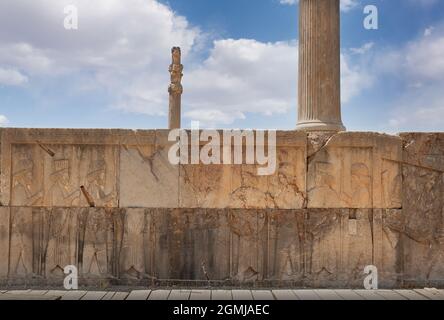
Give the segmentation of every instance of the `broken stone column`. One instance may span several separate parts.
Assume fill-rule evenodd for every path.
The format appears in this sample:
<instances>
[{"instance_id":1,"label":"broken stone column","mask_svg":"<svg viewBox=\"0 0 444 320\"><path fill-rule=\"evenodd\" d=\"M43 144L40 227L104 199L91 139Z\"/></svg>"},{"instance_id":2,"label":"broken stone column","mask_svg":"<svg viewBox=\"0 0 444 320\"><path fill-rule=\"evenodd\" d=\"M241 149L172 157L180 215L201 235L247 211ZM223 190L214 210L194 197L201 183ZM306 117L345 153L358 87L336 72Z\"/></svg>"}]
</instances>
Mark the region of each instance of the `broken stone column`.
<instances>
[{"instance_id":1,"label":"broken stone column","mask_svg":"<svg viewBox=\"0 0 444 320\"><path fill-rule=\"evenodd\" d=\"M340 93L340 0L300 0L299 35L299 85L298 120L297 129L307 131L345 131L341 118Z\"/></svg>"},{"instance_id":2,"label":"broken stone column","mask_svg":"<svg viewBox=\"0 0 444 320\"><path fill-rule=\"evenodd\" d=\"M169 92L169 129L179 129L181 126L181 96L183 92L183 88L181 84L183 67L181 63L181 51L179 47L172 47L172 63L169 68L169 70L171 77L171 83L168 90Z\"/></svg>"}]
</instances>

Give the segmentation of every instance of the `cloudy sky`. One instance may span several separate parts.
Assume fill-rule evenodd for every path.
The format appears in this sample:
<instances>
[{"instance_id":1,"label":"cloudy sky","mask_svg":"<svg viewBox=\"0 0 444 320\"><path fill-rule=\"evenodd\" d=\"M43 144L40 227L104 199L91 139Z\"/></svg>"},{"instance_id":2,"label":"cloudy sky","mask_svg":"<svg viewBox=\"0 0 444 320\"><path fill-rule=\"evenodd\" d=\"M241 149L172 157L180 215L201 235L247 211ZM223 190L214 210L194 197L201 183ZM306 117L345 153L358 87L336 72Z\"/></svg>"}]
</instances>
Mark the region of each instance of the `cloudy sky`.
<instances>
[{"instance_id":1,"label":"cloudy sky","mask_svg":"<svg viewBox=\"0 0 444 320\"><path fill-rule=\"evenodd\" d=\"M208 127L261 128L294 129L296 122L297 95L298 19L297 0L0 0L0 126L24 127L165 128L167 123L170 47L182 46L184 69L183 121L187 127L191 120L198 120ZM444 1L438 0L342 0L342 90L343 120L349 130L397 132L402 131L444 131ZM379 30L365 30L363 7L373 3L379 8ZM64 6L73 4L79 9L79 30L65 30L64 25Z\"/></svg>"}]
</instances>

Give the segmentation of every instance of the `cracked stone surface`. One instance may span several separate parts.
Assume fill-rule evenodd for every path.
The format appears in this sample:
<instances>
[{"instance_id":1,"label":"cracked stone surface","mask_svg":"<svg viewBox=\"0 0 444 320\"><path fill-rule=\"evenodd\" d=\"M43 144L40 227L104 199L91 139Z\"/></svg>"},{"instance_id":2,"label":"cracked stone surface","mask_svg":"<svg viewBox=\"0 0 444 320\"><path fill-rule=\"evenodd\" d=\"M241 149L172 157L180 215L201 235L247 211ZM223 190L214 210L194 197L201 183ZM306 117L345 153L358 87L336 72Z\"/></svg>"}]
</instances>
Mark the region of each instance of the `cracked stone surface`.
<instances>
[{"instance_id":1,"label":"cracked stone surface","mask_svg":"<svg viewBox=\"0 0 444 320\"><path fill-rule=\"evenodd\" d=\"M0 199L0 284L61 286L63 267L70 264L78 266L82 281L92 286L184 283L191 284L284 286L345 288L362 286L364 266L372 264L378 267L380 288L429 286L444 287L444 133L402 133L398 137L374 133L304 134L300 132L277 132L277 170L274 175L262 177L255 174L258 165L170 165L167 158L169 144L166 130L100 130L0 129ZM94 202L92 209L79 187L84 187Z\"/></svg>"}]
</instances>

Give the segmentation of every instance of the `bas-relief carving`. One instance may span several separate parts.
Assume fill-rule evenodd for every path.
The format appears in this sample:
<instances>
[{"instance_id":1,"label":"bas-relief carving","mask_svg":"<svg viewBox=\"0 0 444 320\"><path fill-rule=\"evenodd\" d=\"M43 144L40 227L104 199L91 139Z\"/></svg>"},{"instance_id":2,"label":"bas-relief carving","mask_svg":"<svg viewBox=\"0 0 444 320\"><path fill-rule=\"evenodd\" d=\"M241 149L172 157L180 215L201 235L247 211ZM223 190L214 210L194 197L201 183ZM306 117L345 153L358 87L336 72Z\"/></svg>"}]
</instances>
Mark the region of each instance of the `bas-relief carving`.
<instances>
[{"instance_id":1,"label":"bas-relief carving","mask_svg":"<svg viewBox=\"0 0 444 320\"><path fill-rule=\"evenodd\" d=\"M110 277L112 268L110 258L112 256L113 244L113 238L112 217L103 209L90 208L92 209L83 209L79 218L79 244L81 244L81 251L79 250L78 260L79 262L79 273L84 277Z\"/></svg>"},{"instance_id":2,"label":"bas-relief carving","mask_svg":"<svg viewBox=\"0 0 444 320\"><path fill-rule=\"evenodd\" d=\"M403 140L404 149L403 156L404 163L443 172L444 170L444 133L401 133L400 136Z\"/></svg>"},{"instance_id":3,"label":"bas-relief carving","mask_svg":"<svg viewBox=\"0 0 444 320\"><path fill-rule=\"evenodd\" d=\"M305 247L305 211L277 211L275 212L270 212L269 219L269 230L268 237L269 237L267 261L268 269L267 279L282 281L290 280L302 283L305 270Z\"/></svg>"},{"instance_id":4,"label":"bas-relief carving","mask_svg":"<svg viewBox=\"0 0 444 320\"><path fill-rule=\"evenodd\" d=\"M13 147L12 156L12 176L11 180L12 190L11 194L12 198L11 205L36 206L41 206L43 202L44 191L43 187L43 171L41 167L43 154L37 145L30 146L28 145L17 145Z\"/></svg>"},{"instance_id":5,"label":"bas-relief carving","mask_svg":"<svg viewBox=\"0 0 444 320\"><path fill-rule=\"evenodd\" d=\"M330 208L372 208L372 190L371 183L372 179L371 174L372 170L371 163L372 154L371 149L333 148L329 150L322 150L317 154L316 161L311 165L313 180L309 181L308 191L309 207Z\"/></svg>"},{"instance_id":6,"label":"bas-relief carving","mask_svg":"<svg viewBox=\"0 0 444 320\"><path fill-rule=\"evenodd\" d=\"M120 213L123 232L121 246L119 250L119 276L123 278L134 279L140 279L153 278L149 273L152 265L152 251L153 243L152 239L154 232L152 222L152 215L149 209L128 209Z\"/></svg>"},{"instance_id":7,"label":"bas-relief carving","mask_svg":"<svg viewBox=\"0 0 444 320\"><path fill-rule=\"evenodd\" d=\"M190 208L242 208L246 209L275 208L288 209L303 208L305 201L305 151L303 147L277 147L276 172L272 175L260 177L257 173L258 165L249 164L237 165L180 165L180 206Z\"/></svg>"},{"instance_id":8,"label":"bas-relief carving","mask_svg":"<svg viewBox=\"0 0 444 320\"><path fill-rule=\"evenodd\" d=\"M11 208L10 221L10 237L9 242L10 250L8 272L8 277L13 278L20 277L25 278L30 277L34 274L33 269L33 235L32 208L29 207L25 208Z\"/></svg>"},{"instance_id":9,"label":"bas-relief carving","mask_svg":"<svg viewBox=\"0 0 444 320\"><path fill-rule=\"evenodd\" d=\"M406 285L412 285L425 283L431 286L444 284L444 186L444 163L443 159L444 141L442 133L407 133L399 135L403 138L403 147L402 185L402 215L388 220L387 227L398 239L395 256L399 257L397 263L402 274L402 279Z\"/></svg>"},{"instance_id":10,"label":"bas-relief carving","mask_svg":"<svg viewBox=\"0 0 444 320\"><path fill-rule=\"evenodd\" d=\"M80 187L83 186L92 197L96 206L101 207L117 207L117 185L116 187L118 165L117 160L117 147L112 146L84 145L47 145L43 148L36 144L12 145L12 172L11 183L12 187L11 202L13 206L61 206L66 207L75 206L90 206L81 193ZM46 149L51 151L52 155L47 153Z\"/></svg>"},{"instance_id":11,"label":"bas-relief carving","mask_svg":"<svg viewBox=\"0 0 444 320\"><path fill-rule=\"evenodd\" d=\"M77 246L76 242L78 230L77 220L78 216L78 209L72 208L65 209L61 208L48 209L42 208L34 208L32 213L33 223L33 267L34 273L47 278L62 278L65 276L63 270L65 266L77 264Z\"/></svg>"},{"instance_id":12,"label":"bas-relief carving","mask_svg":"<svg viewBox=\"0 0 444 320\"><path fill-rule=\"evenodd\" d=\"M229 266L230 262L229 255L229 234L226 221L226 214L217 210L197 210L177 209L175 210L164 210L155 214L152 219L153 227L152 237L153 241L152 249L154 253L152 260L151 273L157 278L162 280L169 279L200 280L224 280L229 278Z\"/></svg>"},{"instance_id":13,"label":"bas-relief carving","mask_svg":"<svg viewBox=\"0 0 444 320\"><path fill-rule=\"evenodd\" d=\"M408 165L403 165L403 216L398 225L390 225L391 229L395 230L398 234L399 239L403 254L403 259L402 263L404 276L403 280L407 282L423 281L432 284L436 281L443 281L444 265L444 203L443 199L444 191L444 181L442 173L434 170Z\"/></svg>"},{"instance_id":14,"label":"bas-relief carving","mask_svg":"<svg viewBox=\"0 0 444 320\"><path fill-rule=\"evenodd\" d=\"M235 165L212 165L180 165L180 198L180 207L187 208L223 208L229 206L230 200L229 196L232 189L232 176Z\"/></svg>"},{"instance_id":15,"label":"bas-relief carving","mask_svg":"<svg viewBox=\"0 0 444 320\"><path fill-rule=\"evenodd\" d=\"M9 251L10 227L10 207L0 207L0 279L6 279L8 275Z\"/></svg>"},{"instance_id":16,"label":"bas-relief carving","mask_svg":"<svg viewBox=\"0 0 444 320\"><path fill-rule=\"evenodd\" d=\"M308 208L401 208L401 166L400 143L393 137L363 135L362 137L342 134L338 134L329 140L326 145L309 158L308 173Z\"/></svg>"},{"instance_id":17,"label":"bas-relief carving","mask_svg":"<svg viewBox=\"0 0 444 320\"><path fill-rule=\"evenodd\" d=\"M363 278L362 273L365 266L372 264L373 258L372 254L373 250L372 233L373 233L372 222L372 215L370 210L330 209L332 210L310 210L308 216L306 223L306 247L305 252L306 258L306 283L312 286L329 286L333 283L339 284L340 286L349 287L359 286L362 282Z\"/></svg>"},{"instance_id":18,"label":"bas-relief carving","mask_svg":"<svg viewBox=\"0 0 444 320\"><path fill-rule=\"evenodd\" d=\"M260 211L250 210L246 211L242 210L235 210L228 214L228 222L230 230L231 240L231 278L240 281L255 281L264 279L264 259L266 255L266 239L264 236L267 231L268 224L266 215L264 211Z\"/></svg>"}]
</instances>

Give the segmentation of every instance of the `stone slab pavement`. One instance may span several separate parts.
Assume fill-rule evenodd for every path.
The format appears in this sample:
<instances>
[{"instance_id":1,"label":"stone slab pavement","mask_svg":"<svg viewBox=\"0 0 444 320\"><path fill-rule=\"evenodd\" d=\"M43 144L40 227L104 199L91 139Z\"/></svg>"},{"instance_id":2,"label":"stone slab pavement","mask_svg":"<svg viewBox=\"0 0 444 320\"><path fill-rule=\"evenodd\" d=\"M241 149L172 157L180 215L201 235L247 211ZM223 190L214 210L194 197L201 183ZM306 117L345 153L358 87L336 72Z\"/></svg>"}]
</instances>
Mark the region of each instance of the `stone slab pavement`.
<instances>
[{"instance_id":1,"label":"stone slab pavement","mask_svg":"<svg viewBox=\"0 0 444 320\"><path fill-rule=\"evenodd\" d=\"M0 290L0 300L183 300L181 301L190 300L444 300L444 290L440 290L433 288L426 288L422 289L402 290L363 290L341 289L315 289L311 290L305 289L281 289L259 290L219 290L197 289L168 289L121 291L95 291L75 290L71 291L55 290Z\"/></svg>"}]
</instances>

